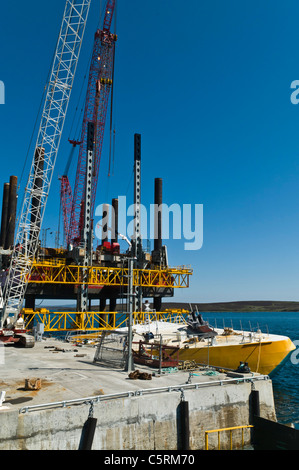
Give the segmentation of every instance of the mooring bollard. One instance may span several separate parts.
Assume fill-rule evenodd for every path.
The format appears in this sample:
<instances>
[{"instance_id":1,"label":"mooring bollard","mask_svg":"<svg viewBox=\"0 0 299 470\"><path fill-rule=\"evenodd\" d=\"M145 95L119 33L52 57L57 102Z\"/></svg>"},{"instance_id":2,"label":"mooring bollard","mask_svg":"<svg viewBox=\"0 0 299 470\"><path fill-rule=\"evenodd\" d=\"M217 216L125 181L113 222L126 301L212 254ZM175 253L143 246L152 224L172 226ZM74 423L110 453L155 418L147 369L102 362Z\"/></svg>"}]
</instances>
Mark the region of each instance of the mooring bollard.
<instances>
[{"instance_id":1,"label":"mooring bollard","mask_svg":"<svg viewBox=\"0 0 299 470\"><path fill-rule=\"evenodd\" d=\"M185 399L183 390L181 390L181 400L178 406L177 420L178 432L178 446L179 450L190 450L190 440L189 417L189 403Z\"/></svg>"}]
</instances>

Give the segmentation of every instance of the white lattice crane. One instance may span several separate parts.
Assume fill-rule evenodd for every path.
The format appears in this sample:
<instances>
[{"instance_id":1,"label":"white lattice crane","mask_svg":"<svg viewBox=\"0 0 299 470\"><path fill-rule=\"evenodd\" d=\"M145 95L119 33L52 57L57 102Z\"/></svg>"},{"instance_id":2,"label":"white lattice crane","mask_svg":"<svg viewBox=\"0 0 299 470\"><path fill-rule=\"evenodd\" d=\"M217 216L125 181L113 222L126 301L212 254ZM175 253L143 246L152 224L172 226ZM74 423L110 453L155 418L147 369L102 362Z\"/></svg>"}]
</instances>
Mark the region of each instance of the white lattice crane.
<instances>
[{"instance_id":1,"label":"white lattice crane","mask_svg":"<svg viewBox=\"0 0 299 470\"><path fill-rule=\"evenodd\" d=\"M52 66L33 159L25 191L24 200L17 228L14 247L11 258L10 266L3 293L0 325L1 329L8 316L13 316L15 320L22 307L29 278L38 246L40 231L48 197L55 164L72 88L90 6L91 0L67 0Z\"/></svg>"}]
</instances>

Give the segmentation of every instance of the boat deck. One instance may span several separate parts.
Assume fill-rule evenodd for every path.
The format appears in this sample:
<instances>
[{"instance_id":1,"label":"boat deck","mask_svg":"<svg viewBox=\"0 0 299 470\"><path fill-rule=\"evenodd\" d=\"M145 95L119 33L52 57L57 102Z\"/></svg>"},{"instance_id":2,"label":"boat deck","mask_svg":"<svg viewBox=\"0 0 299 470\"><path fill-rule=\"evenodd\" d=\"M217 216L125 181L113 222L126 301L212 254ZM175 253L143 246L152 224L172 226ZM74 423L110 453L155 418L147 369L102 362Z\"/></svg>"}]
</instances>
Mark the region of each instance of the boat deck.
<instances>
[{"instance_id":1,"label":"boat deck","mask_svg":"<svg viewBox=\"0 0 299 470\"><path fill-rule=\"evenodd\" d=\"M150 331L155 335L155 339L149 342L155 341L158 345L159 341L159 335L162 335L163 344L175 346L179 348L184 348L187 344L189 348L211 346L211 340L209 341L205 338L201 338L197 336L196 332L193 333L189 331L187 336L187 325L180 323L172 323L160 321L150 323L152 324L137 325L133 327L134 335L134 341L138 341L144 338L144 334ZM218 346L240 344L260 343L282 341L288 339L286 336L259 332L252 332L227 329L214 328L213 330L217 333L212 342L212 345L216 347Z\"/></svg>"}]
</instances>

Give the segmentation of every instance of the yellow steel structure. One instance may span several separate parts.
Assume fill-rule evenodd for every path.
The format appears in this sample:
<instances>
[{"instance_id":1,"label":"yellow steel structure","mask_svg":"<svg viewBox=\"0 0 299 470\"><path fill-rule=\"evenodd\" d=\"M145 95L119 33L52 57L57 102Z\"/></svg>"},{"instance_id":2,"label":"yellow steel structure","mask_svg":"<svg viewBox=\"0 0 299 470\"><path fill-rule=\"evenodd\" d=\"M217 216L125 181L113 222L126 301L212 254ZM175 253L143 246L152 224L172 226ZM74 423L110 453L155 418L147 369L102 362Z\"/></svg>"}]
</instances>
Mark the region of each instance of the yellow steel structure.
<instances>
[{"instance_id":1,"label":"yellow steel structure","mask_svg":"<svg viewBox=\"0 0 299 470\"><path fill-rule=\"evenodd\" d=\"M209 445L208 438L209 434L214 433L218 433L218 450L220 450L220 432L229 431L230 433L230 449L231 451L233 447L232 442L232 432L235 430L242 430L242 439L241 444L242 442L242 449L244 446L244 429L253 428L253 426L251 425L244 425L242 426L238 426L225 428L213 430L205 431L205 450L209 450Z\"/></svg>"},{"instance_id":2,"label":"yellow steel structure","mask_svg":"<svg viewBox=\"0 0 299 470\"><path fill-rule=\"evenodd\" d=\"M120 268L100 266L91 266L87 268L88 272L87 278L83 276L84 266L66 264L64 259L55 258L51 260L35 261L28 282L30 284L58 284L78 286L84 282L90 286L129 286L129 268ZM51 312L46 309L38 309L34 311L30 309L22 309L26 327L30 329L33 324L43 323L45 332L70 331L98 331L115 329L126 325L127 314L116 312ZM189 278L193 271L188 267L168 268L162 269L158 268L152 269L133 269L133 286L138 286L150 288L189 288ZM169 319L173 312L155 313L155 318ZM134 312L134 322L144 322L144 313ZM148 311L145 317L149 318Z\"/></svg>"},{"instance_id":3,"label":"yellow steel structure","mask_svg":"<svg viewBox=\"0 0 299 470\"><path fill-rule=\"evenodd\" d=\"M28 283L56 284L69 284L78 285L83 283L83 266L73 265L67 265L60 260L55 263L51 262L35 262ZM133 286L150 287L189 288L189 278L192 273L192 269L185 267L178 268L154 269L134 269L133 274ZM88 285L109 286L127 286L129 278L128 268L120 268L97 266L88 267L88 277L85 281Z\"/></svg>"},{"instance_id":4,"label":"yellow steel structure","mask_svg":"<svg viewBox=\"0 0 299 470\"><path fill-rule=\"evenodd\" d=\"M31 324L36 323L44 323L44 332L73 331L105 331L123 327L127 325L128 314L120 312L77 312L73 311L65 312L51 312L47 309L41 308L34 311L32 309L24 308L21 313L25 322L25 327L29 329ZM174 321L177 323L184 322L183 315L184 311L176 310L171 311L159 312L133 312L133 324L157 320L168 321Z\"/></svg>"}]
</instances>

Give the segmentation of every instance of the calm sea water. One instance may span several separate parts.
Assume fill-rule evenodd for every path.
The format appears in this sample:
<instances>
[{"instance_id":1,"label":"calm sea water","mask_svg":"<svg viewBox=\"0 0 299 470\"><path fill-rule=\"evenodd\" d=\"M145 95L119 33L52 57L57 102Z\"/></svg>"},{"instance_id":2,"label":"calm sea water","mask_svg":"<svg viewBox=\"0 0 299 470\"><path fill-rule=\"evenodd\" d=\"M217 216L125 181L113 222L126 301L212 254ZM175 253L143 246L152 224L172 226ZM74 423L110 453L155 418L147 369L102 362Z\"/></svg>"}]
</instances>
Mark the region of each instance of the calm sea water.
<instances>
[{"instance_id":1,"label":"calm sea water","mask_svg":"<svg viewBox=\"0 0 299 470\"><path fill-rule=\"evenodd\" d=\"M250 330L255 331L258 327L262 332L266 332L288 336L293 342L298 341L295 345L297 348L295 352L290 355L282 367L271 377L273 383L274 397L278 423L287 424L293 423L298 430L299 428L299 312L264 312L242 313L233 312L231 313L214 313L208 312L203 314L204 320L208 320L211 325L221 328L224 326L229 327L233 326L234 329L240 329L240 321L244 330Z\"/></svg>"}]
</instances>

